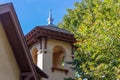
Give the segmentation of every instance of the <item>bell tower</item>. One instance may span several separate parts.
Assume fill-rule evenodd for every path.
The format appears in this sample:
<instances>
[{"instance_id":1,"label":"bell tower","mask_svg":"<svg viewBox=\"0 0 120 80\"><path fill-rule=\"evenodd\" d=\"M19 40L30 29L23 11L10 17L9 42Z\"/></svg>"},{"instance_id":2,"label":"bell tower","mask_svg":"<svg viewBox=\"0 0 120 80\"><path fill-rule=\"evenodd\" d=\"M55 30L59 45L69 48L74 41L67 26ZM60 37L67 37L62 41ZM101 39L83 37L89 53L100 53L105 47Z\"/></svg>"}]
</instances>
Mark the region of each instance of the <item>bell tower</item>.
<instances>
[{"instance_id":1,"label":"bell tower","mask_svg":"<svg viewBox=\"0 0 120 80\"><path fill-rule=\"evenodd\" d=\"M50 10L49 15L48 21L48 25L41 26L37 26L30 32L25 36L27 43L27 44L29 47L33 60L34 64L35 64L45 72L50 77L47 79L42 79L45 80L64 80L64 78L70 78L68 77L74 78L74 71L71 69L72 65L65 63L71 61L72 61L74 56L73 51L74 48L73 43L75 42L74 35L72 34L68 31L61 29L54 25L53 26L52 10Z\"/></svg>"}]
</instances>

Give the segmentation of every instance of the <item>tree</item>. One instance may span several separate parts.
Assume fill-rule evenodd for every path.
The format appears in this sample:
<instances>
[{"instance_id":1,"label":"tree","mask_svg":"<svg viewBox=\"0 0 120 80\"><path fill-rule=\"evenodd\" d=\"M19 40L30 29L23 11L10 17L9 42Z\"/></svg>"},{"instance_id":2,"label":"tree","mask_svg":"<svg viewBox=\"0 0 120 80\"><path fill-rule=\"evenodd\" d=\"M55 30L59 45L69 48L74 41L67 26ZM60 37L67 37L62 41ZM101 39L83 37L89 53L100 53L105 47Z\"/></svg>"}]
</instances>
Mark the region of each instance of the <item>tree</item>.
<instances>
[{"instance_id":1,"label":"tree","mask_svg":"<svg viewBox=\"0 0 120 80\"><path fill-rule=\"evenodd\" d=\"M87 78L89 80L119 80L120 78L120 0L84 0L80 2L76 2L75 5L74 9L69 9L67 10L67 14L64 16L63 21L59 23L59 25L60 27L65 29L68 30L74 34L77 41L75 44L75 46L79 47L77 49L75 52L75 56L76 54L74 61L71 63L75 66L74 69L79 77L83 78Z\"/></svg>"}]
</instances>

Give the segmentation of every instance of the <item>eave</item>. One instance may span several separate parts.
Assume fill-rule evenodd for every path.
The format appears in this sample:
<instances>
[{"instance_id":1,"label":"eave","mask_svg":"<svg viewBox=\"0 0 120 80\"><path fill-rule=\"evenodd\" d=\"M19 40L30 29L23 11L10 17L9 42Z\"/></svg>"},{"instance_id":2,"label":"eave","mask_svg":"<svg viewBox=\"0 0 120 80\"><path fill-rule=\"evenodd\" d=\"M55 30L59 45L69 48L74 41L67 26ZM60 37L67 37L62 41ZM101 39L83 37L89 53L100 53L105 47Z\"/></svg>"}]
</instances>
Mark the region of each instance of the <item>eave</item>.
<instances>
[{"instance_id":1,"label":"eave","mask_svg":"<svg viewBox=\"0 0 120 80\"><path fill-rule=\"evenodd\" d=\"M0 5L0 20L3 26L3 28L5 32L9 42L13 51L13 53L15 57L17 63L19 67L21 74L22 75L27 76L25 77L30 77L29 74L33 77L30 79L35 80L39 80L38 75L36 69L32 60L32 58L30 54L30 52L26 43L26 41L23 34L21 27L19 22L14 8L12 4L13 3L6 3L8 4L4 4ZM22 80L21 77L20 80ZM41 76L44 77L46 76Z\"/></svg>"},{"instance_id":2,"label":"eave","mask_svg":"<svg viewBox=\"0 0 120 80\"><path fill-rule=\"evenodd\" d=\"M30 46L34 43L40 40L37 40L42 37L46 37L50 39L54 39L63 41L71 43L74 43L75 41L74 35L72 34L60 32L58 31L52 30L45 28L43 27L45 26L41 27L38 26L36 27L25 36L27 43L28 46Z\"/></svg>"}]
</instances>

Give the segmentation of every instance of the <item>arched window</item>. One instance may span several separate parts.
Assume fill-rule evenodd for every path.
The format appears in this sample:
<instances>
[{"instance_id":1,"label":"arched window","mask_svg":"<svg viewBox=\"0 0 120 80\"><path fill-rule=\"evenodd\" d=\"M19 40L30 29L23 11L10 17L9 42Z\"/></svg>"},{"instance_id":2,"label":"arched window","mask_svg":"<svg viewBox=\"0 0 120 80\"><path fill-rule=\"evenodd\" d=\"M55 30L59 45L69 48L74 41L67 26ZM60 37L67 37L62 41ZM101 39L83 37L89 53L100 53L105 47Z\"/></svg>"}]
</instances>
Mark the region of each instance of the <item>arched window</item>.
<instances>
[{"instance_id":1,"label":"arched window","mask_svg":"<svg viewBox=\"0 0 120 80\"><path fill-rule=\"evenodd\" d=\"M32 52L32 57L34 64L38 65L37 64L37 52L38 52L37 48L34 48Z\"/></svg>"},{"instance_id":2,"label":"arched window","mask_svg":"<svg viewBox=\"0 0 120 80\"><path fill-rule=\"evenodd\" d=\"M53 67L62 68L64 67L64 63L65 49L63 47L59 46L55 46L53 49Z\"/></svg>"}]
</instances>

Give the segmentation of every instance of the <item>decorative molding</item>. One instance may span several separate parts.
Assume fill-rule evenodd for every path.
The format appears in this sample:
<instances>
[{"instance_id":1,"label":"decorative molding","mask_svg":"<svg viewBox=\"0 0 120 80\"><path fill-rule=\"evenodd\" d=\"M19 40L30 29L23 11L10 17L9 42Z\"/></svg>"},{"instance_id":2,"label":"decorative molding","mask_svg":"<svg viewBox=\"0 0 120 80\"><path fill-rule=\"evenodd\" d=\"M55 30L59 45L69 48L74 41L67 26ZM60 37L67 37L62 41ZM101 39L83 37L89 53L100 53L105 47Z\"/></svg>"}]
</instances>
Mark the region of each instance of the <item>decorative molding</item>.
<instances>
[{"instance_id":1,"label":"decorative molding","mask_svg":"<svg viewBox=\"0 0 120 80\"><path fill-rule=\"evenodd\" d=\"M68 71L70 70L61 68L55 67L54 67L51 68L53 73L55 70L63 72L65 72L65 74L68 74Z\"/></svg>"},{"instance_id":2,"label":"decorative molding","mask_svg":"<svg viewBox=\"0 0 120 80\"><path fill-rule=\"evenodd\" d=\"M38 51L38 54L45 53L47 52L47 49L42 49Z\"/></svg>"},{"instance_id":3,"label":"decorative molding","mask_svg":"<svg viewBox=\"0 0 120 80\"><path fill-rule=\"evenodd\" d=\"M42 53L42 50L38 50L37 55L38 53L38 55Z\"/></svg>"},{"instance_id":4,"label":"decorative molding","mask_svg":"<svg viewBox=\"0 0 120 80\"><path fill-rule=\"evenodd\" d=\"M75 42L75 39L73 34L66 33L58 31L52 30L45 28L44 27L46 26L40 27L38 26L36 27L30 32L25 36L26 42L27 40L27 45L30 46L32 46L30 45L38 41L35 39L40 39L42 37L53 39L59 40L72 43Z\"/></svg>"}]
</instances>

